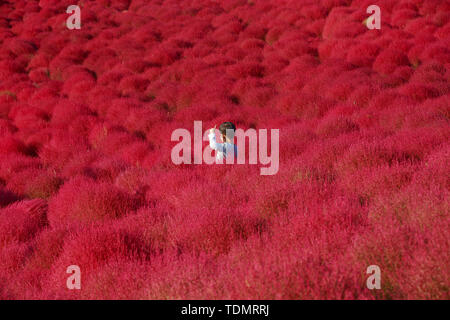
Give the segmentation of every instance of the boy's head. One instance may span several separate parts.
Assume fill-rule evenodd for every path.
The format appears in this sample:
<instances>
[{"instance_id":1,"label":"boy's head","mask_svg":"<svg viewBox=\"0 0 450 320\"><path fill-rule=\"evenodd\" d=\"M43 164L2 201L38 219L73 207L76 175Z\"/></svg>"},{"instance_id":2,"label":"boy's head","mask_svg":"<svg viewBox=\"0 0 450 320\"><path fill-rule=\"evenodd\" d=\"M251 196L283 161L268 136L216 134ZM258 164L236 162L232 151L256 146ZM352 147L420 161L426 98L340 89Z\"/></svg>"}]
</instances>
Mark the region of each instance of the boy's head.
<instances>
[{"instance_id":1,"label":"boy's head","mask_svg":"<svg viewBox=\"0 0 450 320\"><path fill-rule=\"evenodd\" d=\"M225 141L233 141L236 128L234 124L230 122L224 122L219 126L219 130L222 136L222 140Z\"/></svg>"}]
</instances>

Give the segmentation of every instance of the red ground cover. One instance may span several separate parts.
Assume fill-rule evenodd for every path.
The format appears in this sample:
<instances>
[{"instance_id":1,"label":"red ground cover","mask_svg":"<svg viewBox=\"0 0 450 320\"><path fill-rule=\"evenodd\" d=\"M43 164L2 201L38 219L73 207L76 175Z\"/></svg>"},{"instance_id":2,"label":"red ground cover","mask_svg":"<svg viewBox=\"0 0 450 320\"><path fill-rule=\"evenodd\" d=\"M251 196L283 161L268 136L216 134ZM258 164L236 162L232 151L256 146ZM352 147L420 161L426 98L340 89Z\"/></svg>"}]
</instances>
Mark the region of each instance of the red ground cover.
<instances>
[{"instance_id":1,"label":"red ground cover","mask_svg":"<svg viewBox=\"0 0 450 320\"><path fill-rule=\"evenodd\" d=\"M370 30L364 25L370 0L238 0L228 1L198 0L105 0L99 1L17 0L0 3L0 299L123 299L449 299L450 272L449 218L450 180L450 3L442 0L380 0L382 30ZM274 176L260 176L258 165L174 165L171 161L171 132L179 127L193 131L193 120L202 120L204 130L223 121L233 121L239 128L280 129L280 171ZM76 3L81 7L82 29L70 30L65 27L66 7ZM66 289L67 266L79 264L82 274L82 291ZM379 265L382 273L381 291L366 289L367 266Z\"/></svg>"}]
</instances>

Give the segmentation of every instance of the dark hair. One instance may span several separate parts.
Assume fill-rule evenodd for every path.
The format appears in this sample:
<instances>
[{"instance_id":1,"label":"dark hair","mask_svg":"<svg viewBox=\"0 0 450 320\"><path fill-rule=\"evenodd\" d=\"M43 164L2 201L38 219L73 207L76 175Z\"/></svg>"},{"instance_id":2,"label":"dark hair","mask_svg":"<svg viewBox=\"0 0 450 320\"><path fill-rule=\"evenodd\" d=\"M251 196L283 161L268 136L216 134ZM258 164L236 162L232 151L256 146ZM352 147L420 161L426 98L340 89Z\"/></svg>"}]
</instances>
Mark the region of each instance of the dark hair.
<instances>
[{"instance_id":1,"label":"dark hair","mask_svg":"<svg viewBox=\"0 0 450 320\"><path fill-rule=\"evenodd\" d=\"M233 133L236 129L235 125L231 122L223 122L219 127L219 131L220 131L223 137L225 137L227 132L227 130L233 130Z\"/></svg>"}]
</instances>

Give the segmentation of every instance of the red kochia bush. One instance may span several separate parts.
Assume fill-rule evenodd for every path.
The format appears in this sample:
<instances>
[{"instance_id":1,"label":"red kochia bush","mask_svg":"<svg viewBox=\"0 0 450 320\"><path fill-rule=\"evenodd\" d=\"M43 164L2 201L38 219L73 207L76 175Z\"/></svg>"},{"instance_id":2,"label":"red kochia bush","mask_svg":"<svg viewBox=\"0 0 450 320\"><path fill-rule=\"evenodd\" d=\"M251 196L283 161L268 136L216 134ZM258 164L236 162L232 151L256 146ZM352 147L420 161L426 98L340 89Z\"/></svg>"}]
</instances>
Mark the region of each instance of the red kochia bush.
<instances>
[{"instance_id":1,"label":"red kochia bush","mask_svg":"<svg viewBox=\"0 0 450 320\"><path fill-rule=\"evenodd\" d=\"M79 64L86 58L87 54L87 52L83 50L84 49L77 44L73 43L72 43L68 45L67 45L59 52L58 57L60 58L67 59L71 61L75 64Z\"/></svg>"},{"instance_id":2,"label":"red kochia bush","mask_svg":"<svg viewBox=\"0 0 450 320\"><path fill-rule=\"evenodd\" d=\"M3 207L12 203L19 200L19 197L10 191L0 186L0 207Z\"/></svg>"},{"instance_id":3,"label":"red kochia bush","mask_svg":"<svg viewBox=\"0 0 450 320\"><path fill-rule=\"evenodd\" d=\"M135 98L130 97L128 98L115 99L110 101L110 105L106 114L106 118L111 124L118 125L123 125L128 115L132 109L137 108L141 108L142 104L139 100Z\"/></svg>"},{"instance_id":4,"label":"red kochia bush","mask_svg":"<svg viewBox=\"0 0 450 320\"><path fill-rule=\"evenodd\" d=\"M262 77L264 74L264 69L262 65L258 63L254 62L240 62L227 68L227 73L232 77L238 79L247 77L251 76L252 77Z\"/></svg>"},{"instance_id":5,"label":"red kochia bush","mask_svg":"<svg viewBox=\"0 0 450 320\"><path fill-rule=\"evenodd\" d=\"M448 297L448 205L450 182L448 177L450 92L450 3L436 0L383 0L378 3L382 11L381 30L369 30L365 24L370 0L225 0L117 0L82 1L82 30L68 30L65 26L67 0L16 0L0 6L0 299L126 299L390 299L395 298L444 299ZM241 129L280 129L280 166L276 176L260 177L260 165L173 165L170 155L174 142L169 138L177 127L191 132L194 120L203 120L203 131L228 120ZM367 265L380 265L382 272L382 290L366 290ZM71 265L81 266L83 290L67 290L67 269Z\"/></svg>"},{"instance_id":6,"label":"red kochia bush","mask_svg":"<svg viewBox=\"0 0 450 320\"><path fill-rule=\"evenodd\" d=\"M108 261L108 263L94 272L93 276L83 283L83 291L80 298L89 300L93 299L110 300L149 299L149 293L148 284L150 277L153 278L152 272L158 267L153 259L151 262L129 261L125 259L121 261ZM110 286L111 279L115 279L116 286ZM160 260L158 256L158 262Z\"/></svg>"},{"instance_id":7,"label":"red kochia bush","mask_svg":"<svg viewBox=\"0 0 450 320\"><path fill-rule=\"evenodd\" d=\"M4 61L0 61L0 76L2 79L6 79L9 77L13 76L14 73L20 73L24 71L22 66L17 62L13 60L2 60Z\"/></svg>"},{"instance_id":8,"label":"red kochia bush","mask_svg":"<svg viewBox=\"0 0 450 320\"><path fill-rule=\"evenodd\" d=\"M330 114L324 117L319 124L316 132L320 135L329 136L329 135L334 136L340 134L349 132L360 129L358 125L348 117L341 115Z\"/></svg>"},{"instance_id":9,"label":"red kochia bush","mask_svg":"<svg viewBox=\"0 0 450 320\"><path fill-rule=\"evenodd\" d=\"M169 65L173 63L180 58L180 51L176 48L172 46L166 45L160 45L160 46L153 48L145 58L147 61L153 64L158 65L165 66Z\"/></svg>"},{"instance_id":10,"label":"red kochia bush","mask_svg":"<svg viewBox=\"0 0 450 320\"><path fill-rule=\"evenodd\" d=\"M35 132L41 130L47 126L47 119L48 115L45 111L38 108L27 105L16 105L16 107L12 108L9 114L10 118L12 118L16 127L24 132Z\"/></svg>"},{"instance_id":11,"label":"red kochia bush","mask_svg":"<svg viewBox=\"0 0 450 320\"><path fill-rule=\"evenodd\" d=\"M141 108L134 108L130 109L129 114L125 122L125 127L128 131L132 133L143 134L147 133L148 131L154 124L164 120L165 118L164 113L156 108L154 104L148 104Z\"/></svg>"},{"instance_id":12,"label":"red kochia bush","mask_svg":"<svg viewBox=\"0 0 450 320\"><path fill-rule=\"evenodd\" d=\"M4 136L0 138L0 154L4 154L19 153L23 154L26 153L27 149L25 145L20 141L16 139L11 136Z\"/></svg>"},{"instance_id":13,"label":"red kochia bush","mask_svg":"<svg viewBox=\"0 0 450 320\"><path fill-rule=\"evenodd\" d=\"M399 89L399 92L414 99L414 100L421 101L426 100L424 99L434 98L439 96L439 90L431 85L414 83L409 83Z\"/></svg>"},{"instance_id":14,"label":"red kochia bush","mask_svg":"<svg viewBox=\"0 0 450 320\"><path fill-rule=\"evenodd\" d=\"M21 154L14 154L4 155L0 154L0 178L7 182L11 177L11 176L27 168L38 168L40 165L38 159L34 158Z\"/></svg>"},{"instance_id":15,"label":"red kochia bush","mask_svg":"<svg viewBox=\"0 0 450 320\"><path fill-rule=\"evenodd\" d=\"M72 72L67 72L67 76L65 76L65 82L61 93L68 95L68 97L72 99L77 98L84 98L87 93L91 88L95 87L96 82L95 77L92 73L82 69L80 71L76 70L70 71Z\"/></svg>"},{"instance_id":16,"label":"red kochia bush","mask_svg":"<svg viewBox=\"0 0 450 320\"><path fill-rule=\"evenodd\" d=\"M50 59L47 55L46 55L40 51L38 51L31 59L27 67L28 69L32 69L42 67L46 67L47 69Z\"/></svg>"},{"instance_id":17,"label":"red kochia bush","mask_svg":"<svg viewBox=\"0 0 450 320\"><path fill-rule=\"evenodd\" d=\"M22 290L27 286L22 286L22 283L19 282L22 276L24 263L29 256L32 250L30 244L25 242L14 242L2 248L0 247L0 281L2 281L2 285L0 288L0 299L7 300L18 299L18 295L22 295L27 290Z\"/></svg>"},{"instance_id":18,"label":"red kochia bush","mask_svg":"<svg viewBox=\"0 0 450 320\"><path fill-rule=\"evenodd\" d=\"M183 251L206 252L214 254L218 254L228 252L233 242L241 239L245 239L253 233L257 232L263 221L255 215L240 209L224 210L219 211L208 209L200 209L198 210L184 210L187 212L178 212L177 215L169 220L168 231L169 243L179 249ZM181 223L181 221L189 222L187 224ZM186 225L191 226L186 229Z\"/></svg>"},{"instance_id":19,"label":"red kochia bush","mask_svg":"<svg viewBox=\"0 0 450 320\"><path fill-rule=\"evenodd\" d=\"M102 85L103 86L112 86L116 87L119 83L124 77L131 76L133 75L132 71L122 67L117 67L107 71L98 77L98 84Z\"/></svg>"},{"instance_id":20,"label":"red kochia bush","mask_svg":"<svg viewBox=\"0 0 450 320\"><path fill-rule=\"evenodd\" d=\"M23 54L33 54L36 50L37 49L35 44L29 41L28 41L15 38L7 42L6 45L9 50L17 56L19 56Z\"/></svg>"},{"instance_id":21,"label":"red kochia bush","mask_svg":"<svg viewBox=\"0 0 450 320\"><path fill-rule=\"evenodd\" d=\"M94 71L98 76L109 70L117 61L117 55L115 51L111 49L107 48L98 48L91 52L87 58L83 61L83 65L87 68Z\"/></svg>"},{"instance_id":22,"label":"red kochia bush","mask_svg":"<svg viewBox=\"0 0 450 320\"><path fill-rule=\"evenodd\" d=\"M412 181L421 186L433 189L444 190L447 192L450 190L450 180L448 176L448 172L447 163L450 156L450 144L447 143L436 151L427 156L424 162L424 166L421 171L416 173Z\"/></svg>"},{"instance_id":23,"label":"red kochia bush","mask_svg":"<svg viewBox=\"0 0 450 320\"><path fill-rule=\"evenodd\" d=\"M6 185L8 189L16 193L21 195L25 195L25 185L30 182L33 178L37 177L41 172L41 170L34 168L25 168L19 172L16 172L8 181L7 185Z\"/></svg>"},{"instance_id":24,"label":"red kochia bush","mask_svg":"<svg viewBox=\"0 0 450 320\"><path fill-rule=\"evenodd\" d=\"M10 278L9 286L16 295L17 296L18 292L23 292L23 296L28 299L38 299L42 286L49 274L50 269L52 265L57 259L62 250L65 236L68 232L64 230L45 228L34 238L33 245L28 246L28 251L25 259L21 260L20 267L22 270L18 277Z\"/></svg>"},{"instance_id":25,"label":"red kochia bush","mask_svg":"<svg viewBox=\"0 0 450 320\"><path fill-rule=\"evenodd\" d=\"M67 128L67 127L77 116L89 114L89 110L87 106L67 99L61 99L57 105L53 109L51 122L52 126L59 127Z\"/></svg>"},{"instance_id":26,"label":"red kochia bush","mask_svg":"<svg viewBox=\"0 0 450 320\"><path fill-rule=\"evenodd\" d=\"M53 227L77 224L88 224L103 221L120 217L136 207L135 200L109 183L99 183L90 179L79 177L66 182L61 188L56 196L51 199L49 205L49 211L48 215L50 224Z\"/></svg>"},{"instance_id":27,"label":"red kochia bush","mask_svg":"<svg viewBox=\"0 0 450 320\"><path fill-rule=\"evenodd\" d=\"M412 165L406 166L395 164L393 166L385 165L378 166L371 168L365 168L356 172L343 172L339 177L339 186L343 188L347 194L356 194L366 199L372 200L377 196L397 192L410 183L413 172L418 169Z\"/></svg>"},{"instance_id":28,"label":"red kochia bush","mask_svg":"<svg viewBox=\"0 0 450 320\"><path fill-rule=\"evenodd\" d=\"M42 162L55 168L61 168L71 159L76 155L86 151L88 148L87 142L85 138L75 133L69 134L64 128L58 129L55 128L49 142L43 145L39 152L39 157Z\"/></svg>"},{"instance_id":29,"label":"red kochia bush","mask_svg":"<svg viewBox=\"0 0 450 320\"><path fill-rule=\"evenodd\" d=\"M443 64L449 61L450 61L450 54L449 45L450 41L447 41L447 43L443 42L442 43L432 44L426 47L423 52L422 56L421 56L423 60L433 60L438 61Z\"/></svg>"},{"instance_id":30,"label":"red kochia bush","mask_svg":"<svg viewBox=\"0 0 450 320\"><path fill-rule=\"evenodd\" d=\"M112 100L119 97L119 92L115 88L98 85L90 91L88 96L87 96L86 100L89 104L90 109L96 112L99 116L103 117L106 115L107 111L110 106Z\"/></svg>"},{"instance_id":31,"label":"red kochia bush","mask_svg":"<svg viewBox=\"0 0 450 320\"><path fill-rule=\"evenodd\" d=\"M35 69L31 71L30 70L29 76L30 80L37 83L41 82L46 81L49 79L49 73L47 68L42 67L40 68Z\"/></svg>"},{"instance_id":32,"label":"red kochia bush","mask_svg":"<svg viewBox=\"0 0 450 320\"><path fill-rule=\"evenodd\" d=\"M45 201L40 199L33 200L29 200L18 202L0 210L0 248L4 247L7 244L18 242L23 242L33 238L35 234L47 224L46 216L47 206Z\"/></svg>"},{"instance_id":33,"label":"red kochia bush","mask_svg":"<svg viewBox=\"0 0 450 320\"><path fill-rule=\"evenodd\" d=\"M57 10L55 9L59 8L66 8L70 5L70 1L66 0L62 1L54 0L39 0L39 6L42 8L49 8Z\"/></svg>"},{"instance_id":34,"label":"red kochia bush","mask_svg":"<svg viewBox=\"0 0 450 320\"><path fill-rule=\"evenodd\" d=\"M52 267L50 276L44 284L47 293L54 293L57 298L72 297L76 297L80 294L80 290L67 290L66 284L67 276L66 271L67 267L76 263L80 268L85 276L86 281L93 277L93 272L97 272L103 267L108 264L123 261L145 261L150 257L152 250L151 244L146 244L140 236L134 231L130 231L109 224L99 227L84 227L71 232L66 236L61 253Z\"/></svg>"},{"instance_id":35,"label":"red kochia bush","mask_svg":"<svg viewBox=\"0 0 450 320\"><path fill-rule=\"evenodd\" d=\"M351 47L347 55L347 61L357 66L362 66L371 67L373 62L381 49L375 44L369 42L365 41Z\"/></svg>"},{"instance_id":36,"label":"red kochia bush","mask_svg":"<svg viewBox=\"0 0 450 320\"><path fill-rule=\"evenodd\" d=\"M10 95L11 94L2 94L4 95L0 95L0 118L6 118L8 115L11 109L13 101L15 100L15 97Z\"/></svg>"},{"instance_id":37,"label":"red kochia bush","mask_svg":"<svg viewBox=\"0 0 450 320\"><path fill-rule=\"evenodd\" d=\"M339 7L331 9L331 10L326 19L326 22L323 29L323 38L329 40L327 39L348 38L354 38L358 33L362 32L364 27L361 22L357 23L351 20L350 14L353 13L351 9L347 7Z\"/></svg>"},{"instance_id":38,"label":"red kochia bush","mask_svg":"<svg viewBox=\"0 0 450 320\"><path fill-rule=\"evenodd\" d=\"M418 13L414 10L408 9L403 9L401 10L397 10L392 14L391 19L391 25L398 27L404 28L407 22L416 17Z\"/></svg>"},{"instance_id":39,"label":"red kochia bush","mask_svg":"<svg viewBox=\"0 0 450 320\"><path fill-rule=\"evenodd\" d=\"M53 195L57 192L59 188L62 183L62 179L57 176L56 174L42 170L40 171L32 171L33 175L28 177L28 180L24 182L23 192L27 197L32 198L41 198L46 199Z\"/></svg>"},{"instance_id":40,"label":"red kochia bush","mask_svg":"<svg viewBox=\"0 0 450 320\"><path fill-rule=\"evenodd\" d=\"M148 184L148 178L147 173L144 169L140 168L134 168L134 167L124 171L117 176L113 184L120 189L130 194L137 194L144 191Z\"/></svg>"},{"instance_id":41,"label":"red kochia bush","mask_svg":"<svg viewBox=\"0 0 450 320\"><path fill-rule=\"evenodd\" d=\"M145 158L151 150L151 145L146 142L142 141L133 141L128 145L123 147L119 150L117 152L121 159L132 165L136 166L140 166Z\"/></svg>"},{"instance_id":42,"label":"red kochia bush","mask_svg":"<svg viewBox=\"0 0 450 320\"><path fill-rule=\"evenodd\" d=\"M389 48L384 50L379 54L375 60L373 65L373 69L378 72L384 74L389 74L393 72L397 67L410 64L405 52L393 48Z\"/></svg>"},{"instance_id":43,"label":"red kochia bush","mask_svg":"<svg viewBox=\"0 0 450 320\"><path fill-rule=\"evenodd\" d=\"M129 76L122 78L119 84L118 88L121 92L122 96L141 97L145 97L145 90L149 83L149 81L143 77L142 76L132 75L134 76Z\"/></svg>"}]
</instances>

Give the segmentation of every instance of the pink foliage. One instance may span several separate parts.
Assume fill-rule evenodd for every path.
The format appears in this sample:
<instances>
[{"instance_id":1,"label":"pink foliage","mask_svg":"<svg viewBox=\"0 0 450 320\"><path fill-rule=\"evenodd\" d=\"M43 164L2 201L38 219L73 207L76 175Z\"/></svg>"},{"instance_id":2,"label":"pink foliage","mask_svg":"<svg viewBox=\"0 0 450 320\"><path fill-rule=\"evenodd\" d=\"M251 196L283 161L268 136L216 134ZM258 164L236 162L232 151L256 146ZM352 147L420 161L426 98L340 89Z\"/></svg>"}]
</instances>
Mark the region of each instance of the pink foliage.
<instances>
[{"instance_id":1,"label":"pink foliage","mask_svg":"<svg viewBox=\"0 0 450 320\"><path fill-rule=\"evenodd\" d=\"M450 104L450 6L447 1L385 0L373 3L369 0L167 1L122 0L81 1L82 29L67 30L65 9L74 1L20 0L0 4L0 299L448 299L449 244L448 239ZM193 134L193 122L202 120L203 131L228 120L242 129L280 129L280 170L275 176L261 176L258 165L176 165L171 161L172 131L183 127ZM367 266L375 264L382 269L382 289L370 291L365 286ZM81 266L83 290L66 290L67 266ZM381 30L368 30L366 7L374 3L381 9ZM250 150L239 150L248 158Z\"/></svg>"},{"instance_id":2,"label":"pink foliage","mask_svg":"<svg viewBox=\"0 0 450 320\"><path fill-rule=\"evenodd\" d=\"M106 183L98 183L89 179L79 177L71 180L65 183L61 188L58 193L50 202L48 215L51 226L54 227L75 224L87 224L104 221L122 216L136 207L136 200L111 185Z\"/></svg>"},{"instance_id":3,"label":"pink foliage","mask_svg":"<svg viewBox=\"0 0 450 320\"><path fill-rule=\"evenodd\" d=\"M46 202L40 199L34 199L36 200L21 201L10 205L0 210L0 228L1 232L0 243L0 248L1 248L8 244L15 243L24 242L33 238L34 235L47 224L46 216L47 210Z\"/></svg>"}]
</instances>

